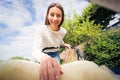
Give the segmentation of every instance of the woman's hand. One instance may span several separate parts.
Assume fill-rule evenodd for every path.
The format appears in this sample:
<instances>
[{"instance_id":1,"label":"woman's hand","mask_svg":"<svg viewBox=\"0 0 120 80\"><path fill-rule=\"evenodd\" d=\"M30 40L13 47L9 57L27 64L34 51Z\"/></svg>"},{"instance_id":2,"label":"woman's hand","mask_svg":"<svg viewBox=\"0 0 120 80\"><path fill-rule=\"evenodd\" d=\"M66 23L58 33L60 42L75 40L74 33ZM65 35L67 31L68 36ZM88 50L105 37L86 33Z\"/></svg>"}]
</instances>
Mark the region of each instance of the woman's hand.
<instances>
[{"instance_id":1,"label":"woman's hand","mask_svg":"<svg viewBox=\"0 0 120 80\"><path fill-rule=\"evenodd\" d=\"M41 60L40 65L41 63L40 70L40 80L60 80L60 75L64 73L63 72L61 68L56 59L53 58L47 55L43 56L43 58Z\"/></svg>"},{"instance_id":2,"label":"woman's hand","mask_svg":"<svg viewBox=\"0 0 120 80\"><path fill-rule=\"evenodd\" d=\"M66 48L71 49L71 45L67 44L64 43L64 45Z\"/></svg>"}]
</instances>

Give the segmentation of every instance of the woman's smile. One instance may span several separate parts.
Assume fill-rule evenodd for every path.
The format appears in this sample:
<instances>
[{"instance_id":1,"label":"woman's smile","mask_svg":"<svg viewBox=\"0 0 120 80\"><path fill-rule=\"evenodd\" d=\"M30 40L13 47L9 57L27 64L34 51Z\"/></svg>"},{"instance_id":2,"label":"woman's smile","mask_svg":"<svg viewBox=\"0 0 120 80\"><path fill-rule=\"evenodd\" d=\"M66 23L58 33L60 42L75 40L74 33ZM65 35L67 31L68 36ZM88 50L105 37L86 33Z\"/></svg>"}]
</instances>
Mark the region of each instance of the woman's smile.
<instances>
[{"instance_id":1,"label":"woman's smile","mask_svg":"<svg viewBox=\"0 0 120 80\"><path fill-rule=\"evenodd\" d=\"M62 14L61 10L56 7L52 7L49 11L48 18L50 25L51 26L58 27L61 22L62 18Z\"/></svg>"}]
</instances>

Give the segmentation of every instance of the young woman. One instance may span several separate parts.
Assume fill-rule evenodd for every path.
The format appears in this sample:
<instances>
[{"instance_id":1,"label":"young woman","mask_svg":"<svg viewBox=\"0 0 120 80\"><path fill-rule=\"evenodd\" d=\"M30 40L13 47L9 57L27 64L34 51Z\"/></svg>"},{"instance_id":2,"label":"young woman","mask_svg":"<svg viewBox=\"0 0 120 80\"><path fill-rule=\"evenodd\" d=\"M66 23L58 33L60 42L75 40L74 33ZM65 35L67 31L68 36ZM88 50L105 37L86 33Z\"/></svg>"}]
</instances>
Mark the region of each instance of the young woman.
<instances>
[{"instance_id":1,"label":"young woman","mask_svg":"<svg viewBox=\"0 0 120 80\"><path fill-rule=\"evenodd\" d=\"M63 46L67 46L65 47L70 48L70 45L69 44L65 44L63 40L64 37L67 31L62 27L61 26L64 20L64 11L62 7L59 3L52 3L48 8L46 16L45 25L40 25L37 29L35 34L35 38L33 46L33 53L32 51L33 56L38 63L39 61L41 65L40 70L40 76L41 76L40 80L60 80L60 75L64 73L63 72L61 68L59 62L60 64L60 59L58 51L61 45Z\"/></svg>"}]
</instances>

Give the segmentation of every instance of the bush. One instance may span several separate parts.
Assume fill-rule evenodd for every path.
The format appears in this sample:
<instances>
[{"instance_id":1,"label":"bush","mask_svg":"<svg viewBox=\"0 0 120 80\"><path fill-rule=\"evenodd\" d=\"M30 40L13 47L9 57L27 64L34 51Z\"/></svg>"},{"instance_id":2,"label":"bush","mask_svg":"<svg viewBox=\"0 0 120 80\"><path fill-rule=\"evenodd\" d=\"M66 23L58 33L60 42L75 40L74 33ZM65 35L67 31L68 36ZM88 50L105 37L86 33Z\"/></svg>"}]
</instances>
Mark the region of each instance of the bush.
<instances>
[{"instance_id":1,"label":"bush","mask_svg":"<svg viewBox=\"0 0 120 80\"><path fill-rule=\"evenodd\" d=\"M104 33L103 34L103 35L98 38L95 39L86 43L84 52L85 54L85 58L88 60L93 61L99 65L105 65L110 68L115 68L120 69L120 63L119 65L120 61L120 32L119 30L115 31L116 30L112 31L108 31Z\"/></svg>"}]
</instances>

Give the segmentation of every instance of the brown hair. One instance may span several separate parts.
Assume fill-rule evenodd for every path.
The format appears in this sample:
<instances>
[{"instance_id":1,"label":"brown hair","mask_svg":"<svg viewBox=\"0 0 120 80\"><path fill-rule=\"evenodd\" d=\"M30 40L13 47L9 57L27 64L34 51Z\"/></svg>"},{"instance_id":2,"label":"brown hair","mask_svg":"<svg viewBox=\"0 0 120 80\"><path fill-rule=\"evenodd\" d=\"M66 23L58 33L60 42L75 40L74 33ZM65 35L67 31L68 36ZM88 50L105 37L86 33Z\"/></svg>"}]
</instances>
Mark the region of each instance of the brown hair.
<instances>
[{"instance_id":1,"label":"brown hair","mask_svg":"<svg viewBox=\"0 0 120 80\"><path fill-rule=\"evenodd\" d=\"M45 22L45 25L50 25L50 24L47 17L48 17L48 15L50 8L55 7L56 7L62 11L62 18L61 22L58 27L60 27L62 24L64 20L64 11L62 6L58 3L51 3L48 8L47 11Z\"/></svg>"}]
</instances>

